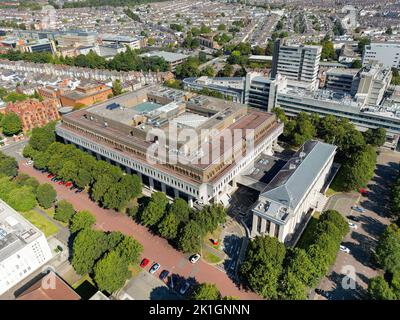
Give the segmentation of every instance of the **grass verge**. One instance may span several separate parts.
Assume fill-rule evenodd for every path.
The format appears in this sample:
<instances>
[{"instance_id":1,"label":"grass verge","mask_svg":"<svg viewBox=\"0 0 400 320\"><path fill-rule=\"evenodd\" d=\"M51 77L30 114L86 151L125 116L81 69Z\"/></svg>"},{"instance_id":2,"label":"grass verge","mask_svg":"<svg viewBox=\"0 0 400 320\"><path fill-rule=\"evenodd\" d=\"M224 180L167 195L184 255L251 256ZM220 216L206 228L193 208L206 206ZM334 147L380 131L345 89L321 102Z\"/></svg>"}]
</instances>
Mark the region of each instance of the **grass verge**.
<instances>
[{"instance_id":1,"label":"grass verge","mask_svg":"<svg viewBox=\"0 0 400 320\"><path fill-rule=\"evenodd\" d=\"M59 230L57 226L35 211L32 210L27 212L21 213L23 216L45 234L46 237L49 237L57 233Z\"/></svg>"}]
</instances>

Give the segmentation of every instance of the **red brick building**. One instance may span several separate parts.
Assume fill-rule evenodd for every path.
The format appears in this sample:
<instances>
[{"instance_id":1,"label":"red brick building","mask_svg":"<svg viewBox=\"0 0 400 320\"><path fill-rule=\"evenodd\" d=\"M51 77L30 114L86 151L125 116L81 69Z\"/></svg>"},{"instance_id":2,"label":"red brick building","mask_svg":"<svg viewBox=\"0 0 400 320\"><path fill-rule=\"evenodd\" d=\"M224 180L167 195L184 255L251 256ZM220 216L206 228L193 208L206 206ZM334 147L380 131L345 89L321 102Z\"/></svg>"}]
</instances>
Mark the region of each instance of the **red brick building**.
<instances>
[{"instance_id":1,"label":"red brick building","mask_svg":"<svg viewBox=\"0 0 400 320\"><path fill-rule=\"evenodd\" d=\"M13 112L17 114L21 120L24 133L36 127L41 127L52 121L60 119L57 106L57 102L53 100L44 100L43 102L33 99L13 103L11 102L7 104L7 106L0 111L2 113L6 113Z\"/></svg>"}]
</instances>

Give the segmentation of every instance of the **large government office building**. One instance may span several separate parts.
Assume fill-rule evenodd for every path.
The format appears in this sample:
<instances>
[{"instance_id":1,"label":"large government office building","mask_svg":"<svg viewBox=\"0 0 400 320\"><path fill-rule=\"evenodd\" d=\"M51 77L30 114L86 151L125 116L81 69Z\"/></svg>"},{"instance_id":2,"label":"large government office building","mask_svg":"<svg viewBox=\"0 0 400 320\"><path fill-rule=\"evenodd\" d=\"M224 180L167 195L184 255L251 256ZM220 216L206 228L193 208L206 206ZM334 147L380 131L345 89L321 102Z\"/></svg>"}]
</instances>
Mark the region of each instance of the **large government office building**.
<instances>
[{"instance_id":1,"label":"large government office building","mask_svg":"<svg viewBox=\"0 0 400 320\"><path fill-rule=\"evenodd\" d=\"M185 198L192 206L194 199L204 204L217 202L236 185L235 177L261 153L272 154L279 135L283 133L283 124L279 122L274 114L251 108L245 105L158 86L148 86L137 91L128 93L91 107L79 110L63 116L62 121L56 128L56 133L67 143L72 143L97 157L123 167L127 172L137 174L141 177L143 183L151 189L165 192L168 196ZM176 138L185 128L196 134L182 141ZM238 138L232 137L233 132L240 132L244 135ZM253 138L245 135L248 130L252 130ZM147 156L153 150L159 150L151 157ZM158 155L165 153L164 160ZM232 143L223 143L231 138Z\"/></svg>"}]
</instances>

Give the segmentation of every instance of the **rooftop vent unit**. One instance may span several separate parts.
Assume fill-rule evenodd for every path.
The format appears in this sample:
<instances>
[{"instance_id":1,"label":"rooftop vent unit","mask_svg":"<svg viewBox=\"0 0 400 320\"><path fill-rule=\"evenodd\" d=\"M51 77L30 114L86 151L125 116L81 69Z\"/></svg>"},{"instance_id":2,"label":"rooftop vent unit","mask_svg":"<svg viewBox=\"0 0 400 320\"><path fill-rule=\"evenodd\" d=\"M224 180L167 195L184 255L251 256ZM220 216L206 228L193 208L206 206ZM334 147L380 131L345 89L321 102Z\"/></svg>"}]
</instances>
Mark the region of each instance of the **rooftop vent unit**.
<instances>
[{"instance_id":1,"label":"rooftop vent unit","mask_svg":"<svg viewBox=\"0 0 400 320\"><path fill-rule=\"evenodd\" d=\"M294 163L290 163L289 168L291 170L292 170L296 169L296 165Z\"/></svg>"},{"instance_id":2,"label":"rooftop vent unit","mask_svg":"<svg viewBox=\"0 0 400 320\"><path fill-rule=\"evenodd\" d=\"M302 151L301 153L300 151L300 155L299 153L300 158L304 158L306 155L306 153Z\"/></svg>"}]
</instances>

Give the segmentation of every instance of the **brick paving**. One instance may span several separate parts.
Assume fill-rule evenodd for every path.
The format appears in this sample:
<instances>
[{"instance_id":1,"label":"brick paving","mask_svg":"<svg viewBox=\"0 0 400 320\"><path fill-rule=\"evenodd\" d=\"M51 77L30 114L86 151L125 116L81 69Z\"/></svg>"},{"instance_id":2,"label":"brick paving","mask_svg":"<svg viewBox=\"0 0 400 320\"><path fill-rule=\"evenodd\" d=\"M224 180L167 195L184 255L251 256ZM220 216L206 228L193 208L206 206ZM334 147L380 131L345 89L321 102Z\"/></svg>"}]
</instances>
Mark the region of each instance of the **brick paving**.
<instances>
[{"instance_id":1,"label":"brick paving","mask_svg":"<svg viewBox=\"0 0 400 320\"><path fill-rule=\"evenodd\" d=\"M205 282L216 284L223 295L228 295L235 296L242 300L249 300L260 299L262 298L252 292L239 289L227 275L216 268L200 260L195 266L189 262L186 256L169 245L166 240L158 236L154 235L146 228L136 223L130 218L113 210L109 210L101 208L89 198L88 194L84 192L77 194L62 185L55 183L51 183L57 192L59 199L64 199L72 203L75 209L79 211L84 210L89 210L96 218L96 224L94 228L105 231L119 231L124 234L132 236L142 244L144 248L142 256L162 264L160 269L167 269L171 272L186 278L194 276L197 281L201 283ZM20 171L36 178L40 183L50 183L46 175L21 161L20 164Z\"/></svg>"}]
</instances>

